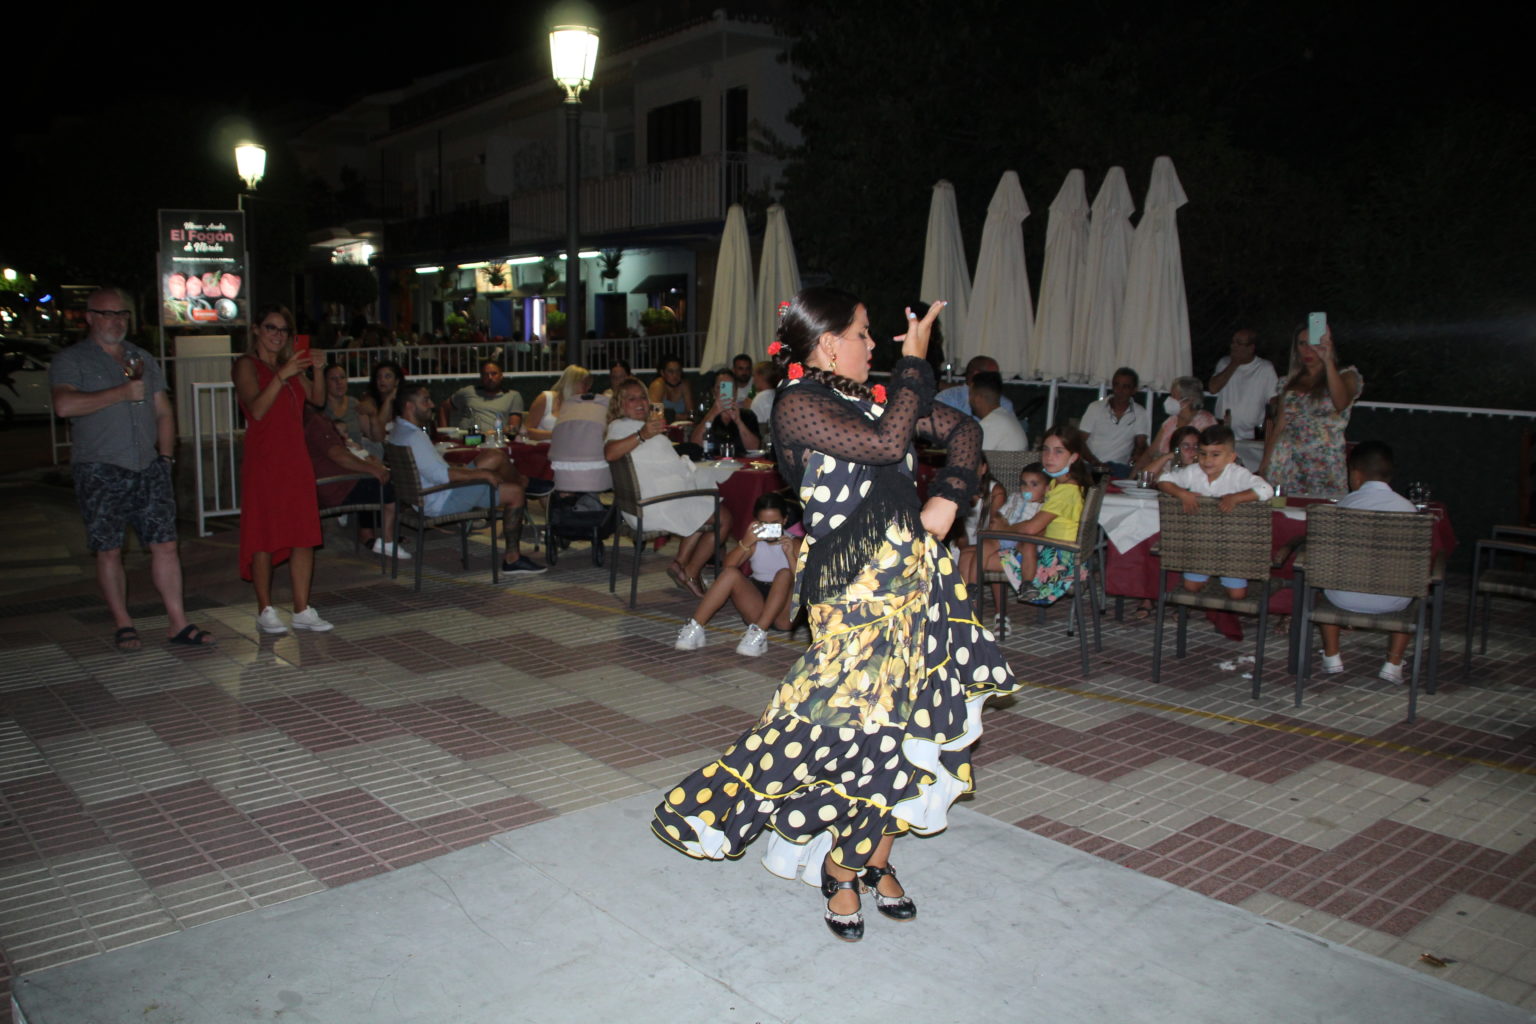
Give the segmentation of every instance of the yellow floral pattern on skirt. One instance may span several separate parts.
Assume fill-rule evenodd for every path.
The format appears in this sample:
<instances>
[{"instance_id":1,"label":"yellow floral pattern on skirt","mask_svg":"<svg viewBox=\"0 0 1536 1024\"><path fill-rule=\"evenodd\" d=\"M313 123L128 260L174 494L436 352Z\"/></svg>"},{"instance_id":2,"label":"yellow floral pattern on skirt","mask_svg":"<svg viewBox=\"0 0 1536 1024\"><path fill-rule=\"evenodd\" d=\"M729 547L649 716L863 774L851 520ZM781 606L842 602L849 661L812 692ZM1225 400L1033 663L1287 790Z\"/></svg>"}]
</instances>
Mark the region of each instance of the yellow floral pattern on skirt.
<instances>
[{"instance_id":1,"label":"yellow floral pattern on skirt","mask_svg":"<svg viewBox=\"0 0 1536 1024\"><path fill-rule=\"evenodd\" d=\"M808 609L813 643L791 669L759 721L717 759L673 788L656 810L652 830L667 843L693 856L738 856L760 832L769 828L794 843L806 843L822 830L833 833L833 858L847 866L861 866L881 835L906 831L908 824L892 811L904 800L920 800L939 771L951 776L944 792L967 792L971 785L967 732L967 703L981 694L1012 691L1017 685L990 634L977 624L948 550L931 537L891 525L873 558L835 599ZM911 739L930 741L936 759L927 771L910 762L904 743Z\"/></svg>"}]
</instances>

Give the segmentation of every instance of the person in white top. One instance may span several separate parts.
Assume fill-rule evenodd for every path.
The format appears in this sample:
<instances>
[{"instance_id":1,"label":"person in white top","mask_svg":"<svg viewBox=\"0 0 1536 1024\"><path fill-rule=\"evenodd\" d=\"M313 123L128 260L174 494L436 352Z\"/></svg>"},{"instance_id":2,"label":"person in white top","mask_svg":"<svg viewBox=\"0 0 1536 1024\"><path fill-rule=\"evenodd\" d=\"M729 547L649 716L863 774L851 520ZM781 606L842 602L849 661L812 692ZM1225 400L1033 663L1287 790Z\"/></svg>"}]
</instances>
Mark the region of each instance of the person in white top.
<instances>
[{"instance_id":1,"label":"person in white top","mask_svg":"<svg viewBox=\"0 0 1536 1024\"><path fill-rule=\"evenodd\" d=\"M1347 464L1350 493L1338 501L1338 507L1370 510L1415 512L1414 504L1393 490L1389 484L1394 468L1393 454L1389 446L1379 440L1359 443L1348 455ZM1404 610L1411 602L1411 598L1331 590L1323 591L1329 602L1343 610L1364 613L1384 613ZM1377 675L1384 680L1399 683L1403 681L1402 662L1410 636L1406 633L1391 633L1387 656ZM1339 627L1319 624L1323 645L1322 670L1330 675L1343 672Z\"/></svg>"},{"instance_id":2,"label":"person in white top","mask_svg":"<svg viewBox=\"0 0 1536 1024\"><path fill-rule=\"evenodd\" d=\"M969 386L970 411L980 422L983 437L982 450L1025 451L1028 446L1027 434L1015 416L1001 405L1001 375L991 371L976 374Z\"/></svg>"},{"instance_id":3,"label":"person in white top","mask_svg":"<svg viewBox=\"0 0 1536 1024\"><path fill-rule=\"evenodd\" d=\"M1215 424L1200 432L1199 464L1180 468L1164 475L1157 483L1158 490L1180 499L1186 512L1193 513L1198 509L1198 496L1218 497L1220 510L1226 513L1242 503L1267 500L1274 495L1273 486L1238 464L1232 431L1223 424ZM1238 578L1221 577L1221 582L1232 599L1241 599L1246 596L1248 581ZM1200 591L1210 577L1202 574L1184 573L1184 589L1193 592Z\"/></svg>"},{"instance_id":4,"label":"person in white top","mask_svg":"<svg viewBox=\"0 0 1536 1024\"><path fill-rule=\"evenodd\" d=\"M1220 358L1210 382L1210 391L1217 395L1215 414L1233 428L1240 457L1246 465L1259 466L1263 455L1262 434L1270 401L1280 390L1280 380L1273 363L1257 355L1257 332L1246 328L1236 332L1231 340L1230 355Z\"/></svg>"},{"instance_id":5,"label":"person in white top","mask_svg":"<svg viewBox=\"0 0 1536 1024\"><path fill-rule=\"evenodd\" d=\"M1089 406L1080 419L1079 432L1089 451L1088 458L1091 463L1104 464L1112 476L1123 477L1129 476L1131 465L1146 449L1151 431L1150 413L1132 398L1139 385L1139 376L1133 368L1121 367L1112 377L1111 394Z\"/></svg>"}]
</instances>

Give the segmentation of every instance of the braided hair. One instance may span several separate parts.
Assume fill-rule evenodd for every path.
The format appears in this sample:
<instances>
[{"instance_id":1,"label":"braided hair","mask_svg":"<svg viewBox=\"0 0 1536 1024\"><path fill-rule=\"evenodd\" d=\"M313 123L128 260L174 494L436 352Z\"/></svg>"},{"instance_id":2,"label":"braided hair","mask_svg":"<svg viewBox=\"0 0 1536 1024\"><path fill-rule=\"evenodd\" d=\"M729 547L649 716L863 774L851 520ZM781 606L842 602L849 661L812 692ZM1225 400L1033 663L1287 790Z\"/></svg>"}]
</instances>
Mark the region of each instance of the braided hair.
<instances>
[{"instance_id":1,"label":"braided hair","mask_svg":"<svg viewBox=\"0 0 1536 1024\"><path fill-rule=\"evenodd\" d=\"M865 384L811 365L808 360L823 333L841 334L852 324L861 300L850 293L830 287L812 287L801 290L784 310L776 335L781 348L771 357L782 377L787 380L789 364L798 363L804 368L803 378L813 380L847 396L873 401L872 391Z\"/></svg>"}]
</instances>

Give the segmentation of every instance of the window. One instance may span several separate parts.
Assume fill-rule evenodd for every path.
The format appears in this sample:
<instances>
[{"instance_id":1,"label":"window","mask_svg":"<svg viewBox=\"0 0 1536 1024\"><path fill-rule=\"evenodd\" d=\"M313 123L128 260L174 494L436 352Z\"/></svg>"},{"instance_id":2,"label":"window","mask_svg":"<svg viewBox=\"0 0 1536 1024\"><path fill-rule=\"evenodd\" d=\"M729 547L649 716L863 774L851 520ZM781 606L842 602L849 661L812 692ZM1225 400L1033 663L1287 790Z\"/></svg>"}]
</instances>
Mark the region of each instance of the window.
<instances>
[{"instance_id":1,"label":"window","mask_svg":"<svg viewBox=\"0 0 1536 1024\"><path fill-rule=\"evenodd\" d=\"M701 151L701 102L697 99L690 99L651 109L647 115L647 153L649 164L699 155Z\"/></svg>"}]
</instances>

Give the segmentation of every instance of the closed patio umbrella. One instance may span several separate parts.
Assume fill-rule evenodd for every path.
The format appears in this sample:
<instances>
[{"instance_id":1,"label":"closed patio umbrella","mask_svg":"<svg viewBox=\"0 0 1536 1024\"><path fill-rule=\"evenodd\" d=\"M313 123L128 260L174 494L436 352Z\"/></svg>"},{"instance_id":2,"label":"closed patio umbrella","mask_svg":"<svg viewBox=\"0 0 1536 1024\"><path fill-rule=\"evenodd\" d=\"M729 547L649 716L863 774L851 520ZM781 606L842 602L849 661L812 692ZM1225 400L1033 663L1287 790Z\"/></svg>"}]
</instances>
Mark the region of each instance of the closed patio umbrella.
<instances>
[{"instance_id":1,"label":"closed patio umbrella","mask_svg":"<svg viewBox=\"0 0 1536 1024\"><path fill-rule=\"evenodd\" d=\"M710 317L704 348L700 358L700 368L707 370L725 365L738 353L755 351L756 316L751 255L744 212L740 204L732 204L728 211L717 260Z\"/></svg>"},{"instance_id":2,"label":"closed patio umbrella","mask_svg":"<svg viewBox=\"0 0 1536 1024\"><path fill-rule=\"evenodd\" d=\"M747 350L755 362L765 360L767 344L775 338L778 323L778 303L793 299L801 287L797 261L785 213L781 204L773 204L767 210L767 221L757 281L757 328L752 347Z\"/></svg>"},{"instance_id":3,"label":"closed patio umbrella","mask_svg":"<svg viewBox=\"0 0 1536 1024\"><path fill-rule=\"evenodd\" d=\"M1071 373L1072 333L1078 292L1084 278L1088 247L1088 212L1084 173L1076 168L1070 171L1050 207L1039 303L1033 336L1033 375L1045 378L1065 377Z\"/></svg>"},{"instance_id":4,"label":"closed patio umbrella","mask_svg":"<svg viewBox=\"0 0 1536 1024\"><path fill-rule=\"evenodd\" d=\"M967 356L986 355L995 358L1005 379L1027 372L1034 315L1023 246L1022 224L1029 212L1017 174L1010 169L1003 174L987 210L972 292Z\"/></svg>"},{"instance_id":5,"label":"closed patio umbrella","mask_svg":"<svg viewBox=\"0 0 1536 1024\"><path fill-rule=\"evenodd\" d=\"M947 303L938 318L944 341L944 358L947 363L964 366L971 302L971 277L960 228L954 188L948 180L940 180L933 187L925 244L919 298L926 302L944 299Z\"/></svg>"},{"instance_id":6,"label":"closed patio umbrella","mask_svg":"<svg viewBox=\"0 0 1536 1024\"><path fill-rule=\"evenodd\" d=\"M1133 231L1129 219L1135 208L1122 167L1111 167L1092 205L1085 276L1079 287L1073 324L1071 372L1075 378L1092 381L1109 381L1116 367L1118 333L1125 294L1130 248Z\"/></svg>"},{"instance_id":7,"label":"closed patio umbrella","mask_svg":"<svg viewBox=\"0 0 1536 1024\"><path fill-rule=\"evenodd\" d=\"M1192 364L1190 329L1176 218L1178 208L1188 202L1169 156L1156 157L1143 211L1132 242L1124 308L1119 331L1118 360L1140 370L1144 383L1160 389L1165 388L1177 377L1190 375Z\"/></svg>"}]
</instances>

